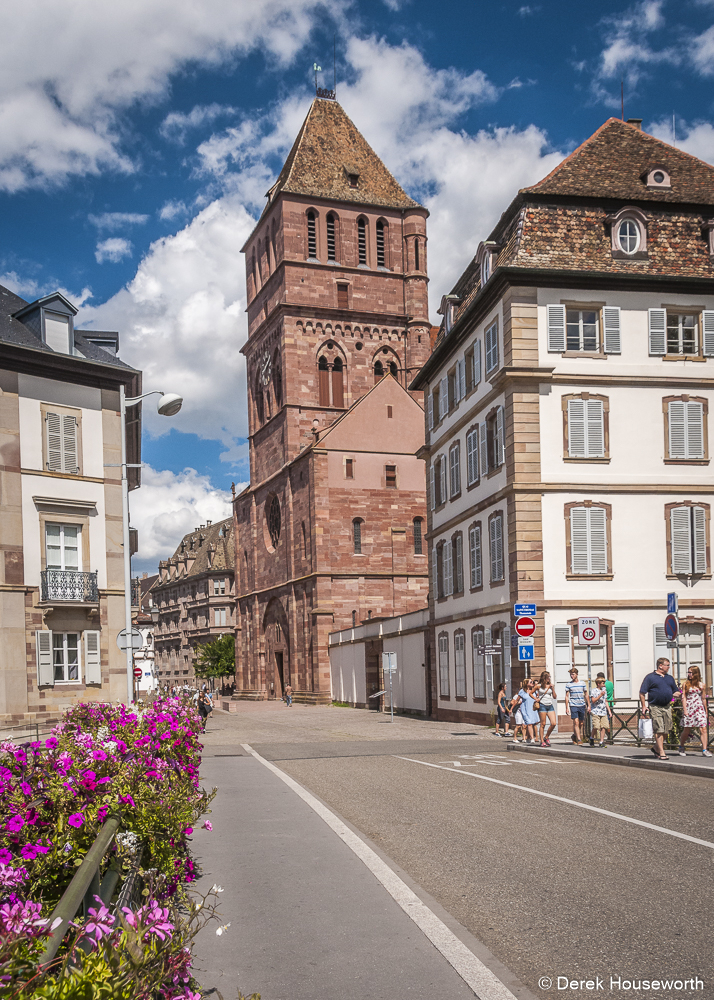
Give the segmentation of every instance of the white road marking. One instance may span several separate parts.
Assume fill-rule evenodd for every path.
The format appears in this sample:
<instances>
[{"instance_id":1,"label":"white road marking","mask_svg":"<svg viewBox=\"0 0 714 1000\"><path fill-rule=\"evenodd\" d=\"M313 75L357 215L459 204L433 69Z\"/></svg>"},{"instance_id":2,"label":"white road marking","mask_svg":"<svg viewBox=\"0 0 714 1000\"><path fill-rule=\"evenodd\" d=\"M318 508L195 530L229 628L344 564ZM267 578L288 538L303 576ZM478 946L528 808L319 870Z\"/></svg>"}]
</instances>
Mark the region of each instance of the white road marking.
<instances>
[{"instance_id":1,"label":"white road marking","mask_svg":"<svg viewBox=\"0 0 714 1000\"><path fill-rule=\"evenodd\" d=\"M521 786L513 783L479 774L471 771L457 770L452 767L444 767L439 764L393 755L398 759L482 780L553 800L616 819L696 844L714 850L714 843L697 838L643 821L594 806L525 786Z\"/></svg>"},{"instance_id":2,"label":"white road marking","mask_svg":"<svg viewBox=\"0 0 714 1000\"><path fill-rule=\"evenodd\" d=\"M241 744L242 748L270 770L303 799L357 856L472 990L480 1000L516 1000L516 998L494 973L469 950L455 935L360 837L352 831L329 809L291 777L255 752L248 744Z\"/></svg>"}]
</instances>

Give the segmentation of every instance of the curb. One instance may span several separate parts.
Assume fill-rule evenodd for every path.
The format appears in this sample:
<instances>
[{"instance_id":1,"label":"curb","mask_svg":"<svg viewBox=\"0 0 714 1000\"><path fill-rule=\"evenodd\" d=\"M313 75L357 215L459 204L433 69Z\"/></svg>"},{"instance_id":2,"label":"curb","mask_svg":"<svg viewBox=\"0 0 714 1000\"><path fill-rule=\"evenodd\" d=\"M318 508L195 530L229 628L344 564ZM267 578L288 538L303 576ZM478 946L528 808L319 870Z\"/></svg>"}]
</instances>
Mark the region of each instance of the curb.
<instances>
[{"instance_id":1,"label":"curb","mask_svg":"<svg viewBox=\"0 0 714 1000\"><path fill-rule=\"evenodd\" d=\"M714 767L691 764L681 764L673 761L663 762L635 759L628 757L599 756L591 752L563 749L532 747L521 744L515 745L509 742L505 748L509 751L514 751L546 756L554 756L613 765L679 773L708 778L714 778Z\"/></svg>"}]
</instances>

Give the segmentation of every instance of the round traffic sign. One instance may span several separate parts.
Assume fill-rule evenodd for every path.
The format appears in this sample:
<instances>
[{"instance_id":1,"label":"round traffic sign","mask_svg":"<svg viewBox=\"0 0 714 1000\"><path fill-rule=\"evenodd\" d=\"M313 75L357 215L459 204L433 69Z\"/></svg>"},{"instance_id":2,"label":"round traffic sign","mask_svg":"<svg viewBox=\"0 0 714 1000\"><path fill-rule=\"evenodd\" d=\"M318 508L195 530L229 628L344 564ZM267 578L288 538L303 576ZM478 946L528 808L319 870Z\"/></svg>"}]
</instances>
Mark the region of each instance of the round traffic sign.
<instances>
[{"instance_id":1,"label":"round traffic sign","mask_svg":"<svg viewBox=\"0 0 714 1000\"><path fill-rule=\"evenodd\" d=\"M676 615L672 614L668 614L665 619L664 627L666 636L670 641L674 641L677 637L678 633L678 620Z\"/></svg>"},{"instance_id":2,"label":"round traffic sign","mask_svg":"<svg viewBox=\"0 0 714 1000\"><path fill-rule=\"evenodd\" d=\"M522 637L531 637L535 633L536 627L535 619L525 616L517 619L515 623L515 630L518 635Z\"/></svg>"},{"instance_id":3,"label":"round traffic sign","mask_svg":"<svg viewBox=\"0 0 714 1000\"><path fill-rule=\"evenodd\" d=\"M133 670L133 674L136 679L140 679L142 676L143 672L141 667L134 667Z\"/></svg>"},{"instance_id":4,"label":"round traffic sign","mask_svg":"<svg viewBox=\"0 0 714 1000\"><path fill-rule=\"evenodd\" d=\"M595 629L590 626L586 626L582 631L582 636L583 640L587 643L592 643L596 640L597 634Z\"/></svg>"}]
</instances>

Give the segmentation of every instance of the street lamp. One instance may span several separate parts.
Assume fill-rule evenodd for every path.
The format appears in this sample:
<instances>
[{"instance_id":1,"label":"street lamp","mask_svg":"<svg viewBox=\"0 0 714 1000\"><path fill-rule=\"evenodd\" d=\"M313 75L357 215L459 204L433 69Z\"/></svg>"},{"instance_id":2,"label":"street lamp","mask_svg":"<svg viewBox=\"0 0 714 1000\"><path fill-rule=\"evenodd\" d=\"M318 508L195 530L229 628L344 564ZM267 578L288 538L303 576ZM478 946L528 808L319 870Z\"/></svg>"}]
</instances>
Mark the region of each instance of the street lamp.
<instances>
[{"instance_id":1,"label":"street lamp","mask_svg":"<svg viewBox=\"0 0 714 1000\"><path fill-rule=\"evenodd\" d=\"M124 386L120 385L121 436L121 468L124 568L125 608L126 659L127 679L127 705L132 704L134 697L133 656L131 610L131 570L128 485L127 468L141 468L140 464L126 464L126 408L136 405L149 396L155 394L160 396L157 406L158 414L171 417L180 411L183 401L182 397L174 393L163 393L157 389L132 398L126 398Z\"/></svg>"}]
</instances>

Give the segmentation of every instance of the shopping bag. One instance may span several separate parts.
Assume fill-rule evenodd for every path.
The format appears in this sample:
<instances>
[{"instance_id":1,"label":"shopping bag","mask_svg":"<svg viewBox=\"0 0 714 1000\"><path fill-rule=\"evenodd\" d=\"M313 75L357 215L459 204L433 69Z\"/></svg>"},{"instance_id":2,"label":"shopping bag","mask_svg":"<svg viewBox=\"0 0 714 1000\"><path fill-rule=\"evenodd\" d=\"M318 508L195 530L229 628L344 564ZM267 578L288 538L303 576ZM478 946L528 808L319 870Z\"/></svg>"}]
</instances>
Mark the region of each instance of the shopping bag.
<instances>
[{"instance_id":1,"label":"shopping bag","mask_svg":"<svg viewBox=\"0 0 714 1000\"><path fill-rule=\"evenodd\" d=\"M652 720L648 718L640 718L638 724L638 735L640 740L648 740L653 739L653 727Z\"/></svg>"}]
</instances>

